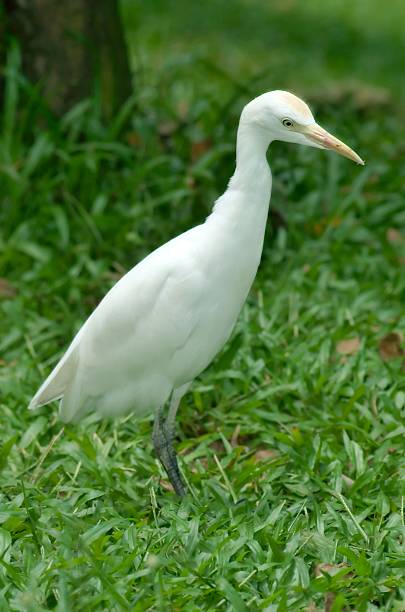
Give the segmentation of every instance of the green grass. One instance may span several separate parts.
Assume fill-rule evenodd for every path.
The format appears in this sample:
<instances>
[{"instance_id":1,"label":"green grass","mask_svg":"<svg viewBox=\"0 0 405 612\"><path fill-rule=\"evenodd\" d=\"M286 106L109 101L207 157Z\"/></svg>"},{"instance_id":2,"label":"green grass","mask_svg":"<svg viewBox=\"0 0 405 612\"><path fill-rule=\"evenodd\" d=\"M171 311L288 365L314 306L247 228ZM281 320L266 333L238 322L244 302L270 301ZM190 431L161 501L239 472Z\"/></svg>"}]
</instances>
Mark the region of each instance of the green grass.
<instances>
[{"instance_id":1,"label":"green grass","mask_svg":"<svg viewBox=\"0 0 405 612\"><path fill-rule=\"evenodd\" d=\"M380 16L355 9L343 18L341 2L331 2L328 12L317 1L269 11L268 27L283 26L277 44L285 56L303 39L311 46L311 61L295 76L300 89L306 91L321 123L355 148L368 164L362 168L321 151L276 144L269 153L274 179L272 206L283 216L271 219L260 273L228 347L194 385L180 408L177 446L190 493L182 502L174 497L152 452L150 420L86 421L62 430L55 405L28 414L27 402L80 325L114 281L149 251L204 217L232 171L236 119L244 100L267 88L295 83L293 65L274 60L270 82L251 58L255 46L261 63L266 52L265 23L258 31L263 38L255 42L243 8L231 15L237 32L219 23L217 3L211 1L188 17L180 4L171 6L174 31L166 27L168 14L145 10L143 30L126 6L129 35L143 47L139 68L137 94L109 125L102 121L96 101L84 102L60 121L53 120L31 86L20 75L17 51L10 52L1 134L0 280L0 610L280 610L405 610L404 441L405 391L404 356L392 342L389 360L380 343L389 333L405 333L405 213L403 202L404 171L399 159L403 140L396 95L401 90L399 64L399 19L403 4L395 3ZM357 55L337 62L340 38L356 45ZM186 18L193 24L192 51L178 32ZM359 339L353 354L342 355L341 340ZM307 23L321 23L318 52ZM230 60L237 36L242 35L247 47ZM214 71L212 58L223 57L222 71ZM162 61L166 41L174 42L167 60ZM369 52L376 72L364 70ZM329 76L327 92L321 90L325 73ZM385 88L383 99L374 92L376 86ZM340 22L340 37L332 25Z\"/></svg>"}]
</instances>

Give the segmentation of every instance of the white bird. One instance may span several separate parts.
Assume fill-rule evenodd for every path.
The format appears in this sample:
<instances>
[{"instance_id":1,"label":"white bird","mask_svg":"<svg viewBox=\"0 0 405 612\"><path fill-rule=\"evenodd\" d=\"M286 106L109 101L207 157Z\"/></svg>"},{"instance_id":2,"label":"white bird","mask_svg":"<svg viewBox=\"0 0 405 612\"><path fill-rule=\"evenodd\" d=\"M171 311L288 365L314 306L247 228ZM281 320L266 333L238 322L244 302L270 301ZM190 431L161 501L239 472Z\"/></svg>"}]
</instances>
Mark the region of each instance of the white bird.
<instances>
[{"instance_id":1,"label":"white bird","mask_svg":"<svg viewBox=\"0 0 405 612\"><path fill-rule=\"evenodd\" d=\"M360 164L365 164L355 152L317 124L307 104L293 94L283 91L272 91L259 96L245 106L241 115L237 134L236 169L225 192L215 203L213 210L204 223L189 230L165 244L150 254L123 277L107 294L78 332L64 355L30 402L29 408L33 409L60 398L60 417L64 422L74 421L93 411L103 416L118 416L132 411L137 415L156 413L153 438L156 453L164 466L176 492L182 496L185 492L172 444L174 419L180 400L194 379L207 367L229 338L254 279L260 262L271 193L271 173L265 156L270 142L278 140L332 150ZM170 401L168 417L164 418L164 406Z\"/></svg>"}]
</instances>

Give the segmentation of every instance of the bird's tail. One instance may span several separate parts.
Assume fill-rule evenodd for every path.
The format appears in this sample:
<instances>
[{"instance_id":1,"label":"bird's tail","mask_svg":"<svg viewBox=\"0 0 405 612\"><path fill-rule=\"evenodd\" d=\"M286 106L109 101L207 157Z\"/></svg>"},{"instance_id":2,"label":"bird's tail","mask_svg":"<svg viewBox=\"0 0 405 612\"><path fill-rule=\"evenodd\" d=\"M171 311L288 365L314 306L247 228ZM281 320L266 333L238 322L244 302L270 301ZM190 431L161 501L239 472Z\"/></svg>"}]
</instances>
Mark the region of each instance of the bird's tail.
<instances>
[{"instance_id":1,"label":"bird's tail","mask_svg":"<svg viewBox=\"0 0 405 612\"><path fill-rule=\"evenodd\" d=\"M31 400L27 409L31 410L38 408L62 397L70 382L74 378L76 370L78 358L77 345L68 350L54 369L40 387L37 392Z\"/></svg>"}]
</instances>

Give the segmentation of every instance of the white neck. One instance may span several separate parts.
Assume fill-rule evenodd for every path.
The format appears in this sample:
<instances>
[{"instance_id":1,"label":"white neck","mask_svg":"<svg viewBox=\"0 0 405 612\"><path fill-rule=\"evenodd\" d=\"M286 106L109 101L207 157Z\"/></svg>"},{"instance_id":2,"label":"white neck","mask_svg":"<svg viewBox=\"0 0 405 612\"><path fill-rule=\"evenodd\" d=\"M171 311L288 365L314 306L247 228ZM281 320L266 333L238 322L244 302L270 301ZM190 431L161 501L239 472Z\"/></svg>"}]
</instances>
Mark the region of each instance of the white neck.
<instances>
[{"instance_id":1,"label":"white neck","mask_svg":"<svg viewBox=\"0 0 405 612\"><path fill-rule=\"evenodd\" d=\"M249 123L244 123L242 119L239 125L237 134L236 157L236 167L235 172L230 181L229 187L244 190L258 187L258 182L264 187L268 184L269 176L269 168L267 163L266 154L270 141L268 134L259 126Z\"/></svg>"},{"instance_id":2,"label":"white neck","mask_svg":"<svg viewBox=\"0 0 405 612\"><path fill-rule=\"evenodd\" d=\"M204 224L204 232L210 247L204 252L211 279L215 277L218 287L223 285L233 300L235 308L234 317L238 314L254 279L260 262L262 252L271 191L271 175L266 156L269 138L259 127L241 120L239 127L237 138L236 169L224 194L216 201L213 211Z\"/></svg>"},{"instance_id":3,"label":"white neck","mask_svg":"<svg viewBox=\"0 0 405 612\"><path fill-rule=\"evenodd\" d=\"M236 151L236 168L225 193L218 199L208 220L219 216L238 218L242 224L245 218L254 215L261 223L266 222L271 190L271 174L266 157L266 152L271 139L264 129L254 124L245 122L242 118L238 127Z\"/></svg>"}]
</instances>

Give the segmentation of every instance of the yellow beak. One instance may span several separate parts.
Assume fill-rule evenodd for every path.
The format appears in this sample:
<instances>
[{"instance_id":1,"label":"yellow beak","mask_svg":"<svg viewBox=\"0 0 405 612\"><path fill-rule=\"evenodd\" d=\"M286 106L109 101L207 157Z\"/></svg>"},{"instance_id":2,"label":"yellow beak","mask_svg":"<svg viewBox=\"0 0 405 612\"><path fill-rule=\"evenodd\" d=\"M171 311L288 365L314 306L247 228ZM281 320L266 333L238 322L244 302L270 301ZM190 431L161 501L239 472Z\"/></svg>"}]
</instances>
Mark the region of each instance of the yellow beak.
<instances>
[{"instance_id":1,"label":"yellow beak","mask_svg":"<svg viewBox=\"0 0 405 612\"><path fill-rule=\"evenodd\" d=\"M344 143L329 133L327 131L317 124L312 124L302 128L300 131L309 139L322 148L332 150L345 157L363 166L365 163L354 150L353 150Z\"/></svg>"}]
</instances>

